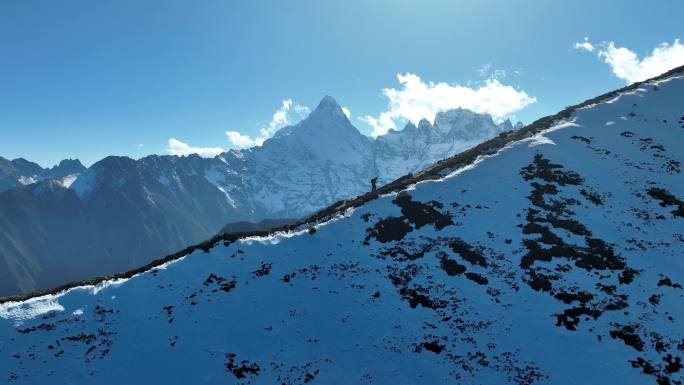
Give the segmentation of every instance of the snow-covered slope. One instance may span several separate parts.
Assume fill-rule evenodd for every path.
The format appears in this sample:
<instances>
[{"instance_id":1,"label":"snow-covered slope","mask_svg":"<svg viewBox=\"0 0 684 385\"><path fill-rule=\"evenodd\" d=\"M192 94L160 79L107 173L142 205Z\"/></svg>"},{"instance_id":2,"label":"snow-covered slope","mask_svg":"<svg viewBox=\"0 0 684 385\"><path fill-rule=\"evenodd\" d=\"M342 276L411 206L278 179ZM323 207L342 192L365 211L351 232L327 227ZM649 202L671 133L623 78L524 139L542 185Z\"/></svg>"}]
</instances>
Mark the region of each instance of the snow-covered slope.
<instances>
[{"instance_id":1,"label":"snow-covered slope","mask_svg":"<svg viewBox=\"0 0 684 385\"><path fill-rule=\"evenodd\" d=\"M25 384L203 384L259 383L546 384L678 384L684 380L681 358L684 353L684 290L684 175L680 172L684 142L684 78L680 72L567 115L541 132L512 144L465 167L449 169L468 153L427 171L444 177L419 183L402 192L380 196L329 221L295 232L239 239L227 235L212 247L208 244L168 258L164 264L126 279L73 288L69 291L0 305L0 374L8 383ZM499 148L502 138L482 145L478 152Z\"/></svg>"}]
</instances>

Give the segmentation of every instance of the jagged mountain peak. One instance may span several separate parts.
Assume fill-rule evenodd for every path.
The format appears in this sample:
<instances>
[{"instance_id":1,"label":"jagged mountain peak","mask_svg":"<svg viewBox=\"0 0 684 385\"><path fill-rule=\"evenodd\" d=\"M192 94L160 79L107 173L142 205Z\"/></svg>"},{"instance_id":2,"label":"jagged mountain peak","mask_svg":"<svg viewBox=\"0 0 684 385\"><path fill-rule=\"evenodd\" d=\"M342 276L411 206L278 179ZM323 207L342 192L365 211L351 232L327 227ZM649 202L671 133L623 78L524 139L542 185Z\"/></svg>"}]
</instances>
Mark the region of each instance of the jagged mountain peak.
<instances>
[{"instance_id":1,"label":"jagged mountain peak","mask_svg":"<svg viewBox=\"0 0 684 385\"><path fill-rule=\"evenodd\" d=\"M76 158L76 159L67 158L60 161L60 163L56 166L59 167L84 167L80 160Z\"/></svg>"},{"instance_id":2,"label":"jagged mountain peak","mask_svg":"<svg viewBox=\"0 0 684 385\"><path fill-rule=\"evenodd\" d=\"M425 130L425 129L429 129L432 128L433 124L427 119L423 118L418 122L417 128Z\"/></svg>"},{"instance_id":3,"label":"jagged mountain peak","mask_svg":"<svg viewBox=\"0 0 684 385\"><path fill-rule=\"evenodd\" d=\"M86 170L86 167L77 159L64 159L57 165L51 168L44 171L42 175L42 179L61 179L68 176L76 176Z\"/></svg>"},{"instance_id":4,"label":"jagged mountain peak","mask_svg":"<svg viewBox=\"0 0 684 385\"><path fill-rule=\"evenodd\" d=\"M334 137L335 132L343 132L347 133L354 132L361 135L355 127L349 121L337 101L333 97L326 95L319 103L317 107L305 118L297 124L284 127L277 131L273 137L265 142L263 146L268 147L268 143L275 139L277 143L280 139L292 136L296 136L298 140L304 139L297 136L322 136L318 140L324 137Z\"/></svg>"}]
</instances>

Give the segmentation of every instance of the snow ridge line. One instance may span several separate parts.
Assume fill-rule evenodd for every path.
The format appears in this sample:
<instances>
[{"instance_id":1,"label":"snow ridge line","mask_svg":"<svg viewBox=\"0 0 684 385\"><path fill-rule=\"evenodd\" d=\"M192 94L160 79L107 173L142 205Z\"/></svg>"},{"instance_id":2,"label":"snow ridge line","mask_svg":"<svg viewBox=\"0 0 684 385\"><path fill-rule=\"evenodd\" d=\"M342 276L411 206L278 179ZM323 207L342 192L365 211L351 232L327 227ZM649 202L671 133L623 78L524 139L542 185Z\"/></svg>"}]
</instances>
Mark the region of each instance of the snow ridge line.
<instances>
[{"instance_id":1,"label":"snow ridge line","mask_svg":"<svg viewBox=\"0 0 684 385\"><path fill-rule=\"evenodd\" d=\"M307 217L290 224L266 230L243 232L220 233L205 241L187 247L175 253L163 257L136 269L105 276L100 276L89 279L71 282L51 289L39 290L26 294L1 297L0 304L12 302L22 302L33 298L59 294L77 287L97 285L107 281L126 279L180 259L196 251L201 250L207 253L220 242L227 246L241 239L257 237L266 237L285 232L286 233L297 231L332 219L351 209L357 208L383 195L396 193L420 182L441 179L453 172L476 162L480 157L493 155L508 145L531 137L564 121L569 121L576 110L607 102L624 93L634 91L643 85L672 77L679 74L684 74L684 66L679 66L658 76L617 89L569 107L553 115L543 117L526 126L514 131L508 131L467 150L446 159L441 160L414 174L409 173L377 189L351 199L339 201Z\"/></svg>"}]
</instances>

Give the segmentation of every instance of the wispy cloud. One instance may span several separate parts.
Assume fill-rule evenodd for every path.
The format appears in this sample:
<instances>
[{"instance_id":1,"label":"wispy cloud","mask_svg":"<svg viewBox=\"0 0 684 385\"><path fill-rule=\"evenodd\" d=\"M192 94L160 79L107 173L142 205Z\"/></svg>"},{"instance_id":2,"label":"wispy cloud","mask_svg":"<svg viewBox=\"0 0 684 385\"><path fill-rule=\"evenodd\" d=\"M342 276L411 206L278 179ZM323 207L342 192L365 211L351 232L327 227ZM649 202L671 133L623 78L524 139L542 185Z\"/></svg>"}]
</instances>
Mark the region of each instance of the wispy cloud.
<instances>
[{"instance_id":1,"label":"wispy cloud","mask_svg":"<svg viewBox=\"0 0 684 385\"><path fill-rule=\"evenodd\" d=\"M233 146L239 148L243 148L255 146L261 146L265 140L273 136L279 129L292 124L296 119L300 119L309 114L310 110L308 107L299 104L290 99L282 100L281 106L273 115L269 123L264 127L259 130L259 135L253 138L248 135L240 133L239 131L226 131L225 133Z\"/></svg>"},{"instance_id":2,"label":"wispy cloud","mask_svg":"<svg viewBox=\"0 0 684 385\"><path fill-rule=\"evenodd\" d=\"M672 44L664 42L655 47L652 52L641 59L634 51L624 47L619 47L613 42L603 42L594 46L585 38L584 43L575 43L575 48L581 49L591 52L595 49L599 58L610 66L614 75L623 80L628 84L645 80L663 73L671 69L684 64L684 47L677 38ZM592 47L590 50L586 47Z\"/></svg>"},{"instance_id":3,"label":"wispy cloud","mask_svg":"<svg viewBox=\"0 0 684 385\"><path fill-rule=\"evenodd\" d=\"M492 66L492 64L491 63L487 63L485 64L477 70L479 76L483 77L488 75L491 70Z\"/></svg>"},{"instance_id":4,"label":"wispy cloud","mask_svg":"<svg viewBox=\"0 0 684 385\"><path fill-rule=\"evenodd\" d=\"M507 74L505 70L501 69L494 69L491 63L486 63L476 71L480 77L485 77L489 78L500 79L505 78Z\"/></svg>"},{"instance_id":5,"label":"wispy cloud","mask_svg":"<svg viewBox=\"0 0 684 385\"><path fill-rule=\"evenodd\" d=\"M169 138L167 147L166 152L172 155L185 156L192 154L196 154L202 157L209 158L213 157L225 151L223 148L217 147L193 147L179 140L174 138Z\"/></svg>"},{"instance_id":6,"label":"wispy cloud","mask_svg":"<svg viewBox=\"0 0 684 385\"><path fill-rule=\"evenodd\" d=\"M433 121L437 112L443 111L460 107L479 113L485 113L491 115L495 120L500 121L530 104L536 102L535 98L522 91L511 86L502 84L497 78L491 77L476 89L464 86L444 83L423 82L418 75L410 73L396 75L402 88L387 88L382 90L383 95L388 98L388 109L377 116L365 116L358 118L373 128L371 135L375 137L384 134L391 129L396 129L399 121L410 121L416 123L422 119ZM491 65L484 73L491 70Z\"/></svg>"}]
</instances>

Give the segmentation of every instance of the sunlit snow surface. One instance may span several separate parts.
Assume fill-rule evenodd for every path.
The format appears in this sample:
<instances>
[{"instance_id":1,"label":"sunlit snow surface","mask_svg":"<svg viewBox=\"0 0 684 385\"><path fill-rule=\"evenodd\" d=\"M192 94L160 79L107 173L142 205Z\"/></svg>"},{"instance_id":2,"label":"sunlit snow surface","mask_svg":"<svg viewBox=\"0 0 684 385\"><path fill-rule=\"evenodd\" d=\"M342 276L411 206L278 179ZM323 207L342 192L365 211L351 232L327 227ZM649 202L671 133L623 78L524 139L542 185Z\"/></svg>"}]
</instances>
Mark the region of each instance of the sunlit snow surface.
<instances>
[{"instance_id":1,"label":"sunlit snow surface","mask_svg":"<svg viewBox=\"0 0 684 385\"><path fill-rule=\"evenodd\" d=\"M69 291L65 294L0 306L0 381L21 384L227 384L236 383L405 384L675 384L683 380L684 320L684 175L680 172L684 142L684 78L673 78L578 112L571 122L514 145L440 181L421 183L403 194L381 197L338 219L318 226L315 231L246 240L189 255L181 260L124 281Z\"/></svg>"}]
</instances>

